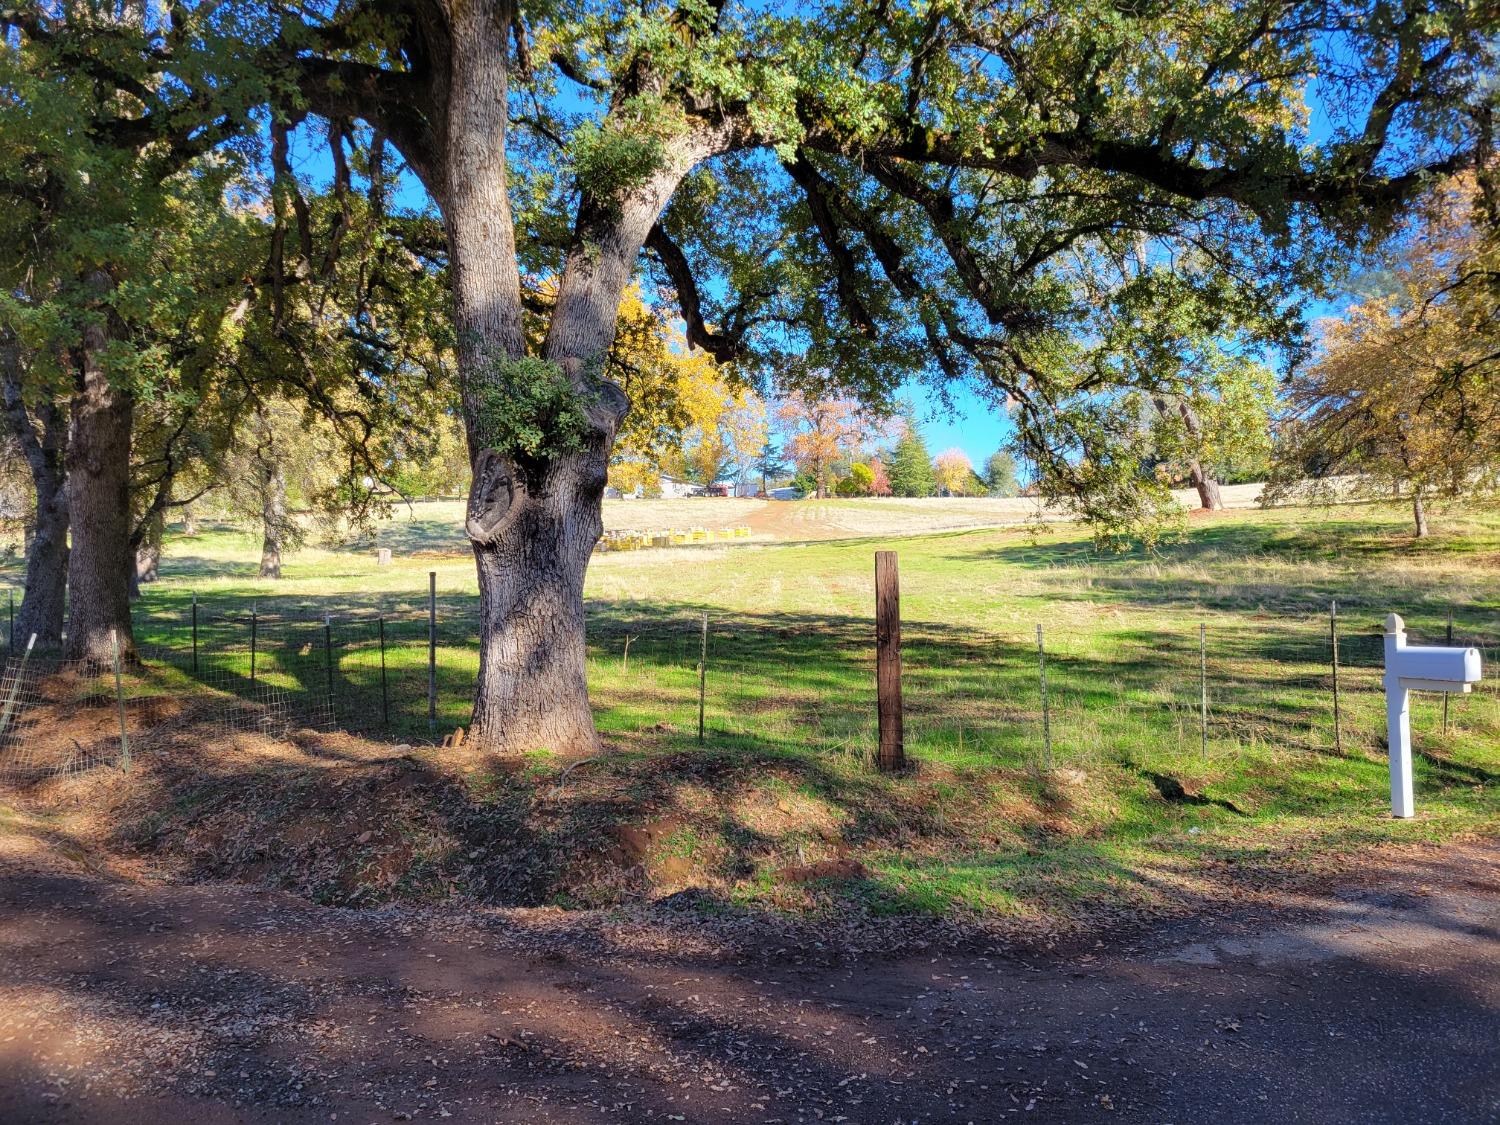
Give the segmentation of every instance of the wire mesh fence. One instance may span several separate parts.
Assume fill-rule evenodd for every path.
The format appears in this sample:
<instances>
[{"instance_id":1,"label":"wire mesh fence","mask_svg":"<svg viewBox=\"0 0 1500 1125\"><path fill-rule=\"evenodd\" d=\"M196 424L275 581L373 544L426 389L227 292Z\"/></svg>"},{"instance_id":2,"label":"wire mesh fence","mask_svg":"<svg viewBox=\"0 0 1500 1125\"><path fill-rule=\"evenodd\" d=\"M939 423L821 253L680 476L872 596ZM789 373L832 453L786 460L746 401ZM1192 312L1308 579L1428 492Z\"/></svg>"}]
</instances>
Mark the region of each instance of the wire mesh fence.
<instances>
[{"instance_id":1,"label":"wire mesh fence","mask_svg":"<svg viewBox=\"0 0 1500 1125\"><path fill-rule=\"evenodd\" d=\"M1212 763L1265 751L1338 755L1379 751L1383 741L1382 636L1376 620L1339 621L1337 666L1327 609L1302 613L1216 614L1164 629L1159 623L1046 621L1041 629L1018 616L987 628L907 623L903 652L907 756L1035 768L1112 761ZM201 602L141 613L139 660L116 677L110 662L72 664L11 646L0 681L0 777L29 778L126 762L189 687L199 719L223 737L248 732L285 740L298 730L347 731L399 742L433 742L467 721L479 665L477 606L428 597L396 605L268 612ZM855 618L711 612L705 639L702 610L634 602L597 606L589 625L588 673L599 726L613 740L693 740L700 719L713 742L769 752L813 752L866 761L875 748L877 723L873 623ZM1500 693L1493 678L1471 696L1417 701L1416 729L1500 732ZM1407 615L1413 643L1446 641L1447 610ZM1453 642L1479 645L1493 669L1498 638L1459 624Z\"/></svg>"},{"instance_id":2,"label":"wire mesh fence","mask_svg":"<svg viewBox=\"0 0 1500 1125\"><path fill-rule=\"evenodd\" d=\"M30 643L7 661L0 675L0 778L23 782L84 772L104 765L129 769L133 743L138 750L141 734L160 723L162 715L137 691L128 702L123 671L116 660L64 661L55 654L34 652Z\"/></svg>"}]
</instances>

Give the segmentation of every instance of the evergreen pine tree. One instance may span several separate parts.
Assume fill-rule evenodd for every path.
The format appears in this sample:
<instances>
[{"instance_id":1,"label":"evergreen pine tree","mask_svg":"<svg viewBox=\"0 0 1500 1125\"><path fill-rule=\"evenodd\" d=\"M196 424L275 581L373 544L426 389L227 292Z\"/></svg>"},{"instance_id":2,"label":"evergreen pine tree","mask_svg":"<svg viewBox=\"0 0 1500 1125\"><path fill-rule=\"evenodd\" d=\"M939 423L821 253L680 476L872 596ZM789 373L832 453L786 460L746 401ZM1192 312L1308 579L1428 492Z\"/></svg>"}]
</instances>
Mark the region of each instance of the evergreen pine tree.
<instances>
[{"instance_id":1,"label":"evergreen pine tree","mask_svg":"<svg viewBox=\"0 0 1500 1125\"><path fill-rule=\"evenodd\" d=\"M904 432L892 453L889 470L890 487L893 495L901 497L930 497L936 492L936 480L929 451L917 425L914 413L907 411Z\"/></svg>"}]
</instances>

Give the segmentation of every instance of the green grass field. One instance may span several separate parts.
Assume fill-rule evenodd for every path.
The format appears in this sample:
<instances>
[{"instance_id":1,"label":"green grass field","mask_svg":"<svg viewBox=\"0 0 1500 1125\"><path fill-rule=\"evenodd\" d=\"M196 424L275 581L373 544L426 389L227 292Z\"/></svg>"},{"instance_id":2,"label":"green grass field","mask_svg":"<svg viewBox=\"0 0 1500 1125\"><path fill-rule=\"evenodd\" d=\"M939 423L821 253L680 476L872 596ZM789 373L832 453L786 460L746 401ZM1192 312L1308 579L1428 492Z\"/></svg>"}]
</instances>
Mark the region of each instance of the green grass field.
<instances>
[{"instance_id":1,"label":"green grass field","mask_svg":"<svg viewBox=\"0 0 1500 1125\"><path fill-rule=\"evenodd\" d=\"M1239 511L1192 522L1186 539L1155 554L1098 555L1080 529L1064 526L979 530L904 537L692 547L596 557L590 571L590 676L598 724L614 754L596 770L634 801L632 815L661 826L645 860L656 886L711 885L736 902L798 907L853 898L874 910L1056 915L1170 895L1210 894L1228 870L1269 872L1376 842L1438 839L1500 826L1500 693L1493 678L1475 694L1452 699L1445 734L1438 697L1420 696L1414 708L1419 818L1407 823L1388 819L1379 626L1387 611L1402 612L1414 641L1440 641L1451 610L1456 638L1485 648L1487 675L1500 674L1500 513L1448 518L1432 543L1412 543L1400 509L1354 505L1340 510ZM376 618L385 615L391 738L426 739L426 573L438 574L440 732L463 723L476 660L474 573L445 504L380 532L399 551L395 566L377 567L370 547L310 549L288 559L282 582L255 580L256 542L226 527L169 539L161 578L137 605L139 641L186 651L192 594L200 599L200 667L243 684L249 611L258 612L259 677L319 691L323 678L322 617L332 615L336 712L341 721L382 732ZM872 633L873 551L899 550L903 599L909 776L880 777L868 766L875 738ZM1340 602L1343 702L1342 751L1334 746L1327 610ZM710 613L706 747L696 740L699 620ZM857 863L859 877L807 883L784 872L839 860ZM1042 623L1046 637L1051 770L1044 741L1035 630ZM1199 727L1199 624L1206 626L1209 720L1206 747ZM485 762L465 774L477 792L500 781ZM536 779L556 769L543 753L532 760Z\"/></svg>"}]
</instances>

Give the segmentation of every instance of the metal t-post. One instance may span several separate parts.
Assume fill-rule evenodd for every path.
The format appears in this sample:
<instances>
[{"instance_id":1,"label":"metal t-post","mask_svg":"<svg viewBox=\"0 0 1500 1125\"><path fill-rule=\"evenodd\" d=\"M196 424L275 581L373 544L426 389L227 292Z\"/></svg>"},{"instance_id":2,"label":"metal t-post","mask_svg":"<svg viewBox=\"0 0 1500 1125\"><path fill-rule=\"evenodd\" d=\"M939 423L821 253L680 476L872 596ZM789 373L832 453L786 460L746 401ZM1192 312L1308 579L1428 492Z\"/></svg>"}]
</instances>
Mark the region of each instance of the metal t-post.
<instances>
[{"instance_id":1,"label":"metal t-post","mask_svg":"<svg viewBox=\"0 0 1500 1125\"><path fill-rule=\"evenodd\" d=\"M385 624L383 614L378 621L379 627L380 673L381 683L382 717L383 726L389 727L389 706L385 643Z\"/></svg>"},{"instance_id":2,"label":"metal t-post","mask_svg":"<svg viewBox=\"0 0 1500 1125\"><path fill-rule=\"evenodd\" d=\"M131 765L131 755L128 737L127 720L123 691L120 644L117 630L111 629L113 653L113 668L116 691L121 744L121 769L128 772Z\"/></svg>"},{"instance_id":3,"label":"metal t-post","mask_svg":"<svg viewBox=\"0 0 1500 1125\"><path fill-rule=\"evenodd\" d=\"M428 704L429 730L435 732L437 724L436 647L436 572L429 573L429 637Z\"/></svg>"}]
</instances>

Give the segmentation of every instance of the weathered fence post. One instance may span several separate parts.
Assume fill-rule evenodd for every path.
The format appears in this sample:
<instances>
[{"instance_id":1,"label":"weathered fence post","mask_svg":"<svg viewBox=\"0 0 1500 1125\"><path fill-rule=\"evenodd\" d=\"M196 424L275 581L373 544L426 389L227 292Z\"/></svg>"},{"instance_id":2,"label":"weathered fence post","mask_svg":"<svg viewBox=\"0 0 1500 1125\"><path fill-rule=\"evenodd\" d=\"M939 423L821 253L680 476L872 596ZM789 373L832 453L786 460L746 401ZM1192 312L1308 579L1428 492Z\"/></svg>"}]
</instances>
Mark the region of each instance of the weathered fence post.
<instances>
[{"instance_id":1,"label":"weathered fence post","mask_svg":"<svg viewBox=\"0 0 1500 1125\"><path fill-rule=\"evenodd\" d=\"M384 618L382 614L378 619L379 633L380 675L382 707L382 718L383 726L389 727L389 708L386 661Z\"/></svg>"},{"instance_id":2,"label":"weathered fence post","mask_svg":"<svg viewBox=\"0 0 1500 1125\"><path fill-rule=\"evenodd\" d=\"M1334 599L1330 604L1329 618L1330 630L1334 731L1336 753L1342 755L1341 709L1339 671L1339 650L1337 628L1337 603Z\"/></svg>"},{"instance_id":3,"label":"weathered fence post","mask_svg":"<svg viewBox=\"0 0 1500 1125\"><path fill-rule=\"evenodd\" d=\"M621 669L622 674L628 671L628 665L630 645L634 637L627 632L624 638L624 644Z\"/></svg>"},{"instance_id":4,"label":"weathered fence post","mask_svg":"<svg viewBox=\"0 0 1500 1125\"><path fill-rule=\"evenodd\" d=\"M875 556L878 747L877 767L884 773L905 768L903 718L898 555L893 551L877 551Z\"/></svg>"},{"instance_id":5,"label":"weathered fence post","mask_svg":"<svg viewBox=\"0 0 1500 1125\"><path fill-rule=\"evenodd\" d=\"M1208 706L1206 660L1206 623L1200 622L1200 756L1205 762L1207 758L1208 728Z\"/></svg>"},{"instance_id":6,"label":"weathered fence post","mask_svg":"<svg viewBox=\"0 0 1500 1125\"><path fill-rule=\"evenodd\" d=\"M116 692L121 744L121 768L125 771L130 770L131 760L128 736L126 711L123 690L120 645L117 630L112 629L113 669Z\"/></svg>"},{"instance_id":7,"label":"weathered fence post","mask_svg":"<svg viewBox=\"0 0 1500 1125\"><path fill-rule=\"evenodd\" d=\"M1043 626L1039 622L1036 629L1039 666L1040 697L1043 723L1044 759L1044 770L1050 772L1052 768L1052 749L1050 733L1050 716L1045 664L1045 655Z\"/></svg>"},{"instance_id":8,"label":"weathered fence post","mask_svg":"<svg viewBox=\"0 0 1500 1125\"><path fill-rule=\"evenodd\" d=\"M192 645L192 672L196 676L199 670L198 643L198 599L195 591L192 595L191 623Z\"/></svg>"},{"instance_id":9,"label":"weathered fence post","mask_svg":"<svg viewBox=\"0 0 1500 1125\"><path fill-rule=\"evenodd\" d=\"M708 628L709 615L706 610L702 616L699 669L698 742L701 747L705 741L705 707Z\"/></svg>"},{"instance_id":10,"label":"weathered fence post","mask_svg":"<svg viewBox=\"0 0 1500 1125\"><path fill-rule=\"evenodd\" d=\"M13 651L15 646L15 609L14 588L9 589L9 616L8 639L8 648Z\"/></svg>"},{"instance_id":11,"label":"weathered fence post","mask_svg":"<svg viewBox=\"0 0 1500 1125\"><path fill-rule=\"evenodd\" d=\"M429 571L429 651L428 674L428 714L430 731L435 731L437 726L436 647L436 571Z\"/></svg>"},{"instance_id":12,"label":"weathered fence post","mask_svg":"<svg viewBox=\"0 0 1500 1125\"><path fill-rule=\"evenodd\" d=\"M250 656L250 680L253 684L256 679L256 668L258 625L258 609L253 603L251 617Z\"/></svg>"}]
</instances>

